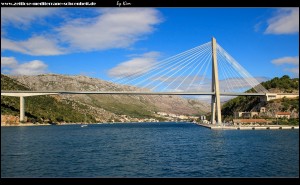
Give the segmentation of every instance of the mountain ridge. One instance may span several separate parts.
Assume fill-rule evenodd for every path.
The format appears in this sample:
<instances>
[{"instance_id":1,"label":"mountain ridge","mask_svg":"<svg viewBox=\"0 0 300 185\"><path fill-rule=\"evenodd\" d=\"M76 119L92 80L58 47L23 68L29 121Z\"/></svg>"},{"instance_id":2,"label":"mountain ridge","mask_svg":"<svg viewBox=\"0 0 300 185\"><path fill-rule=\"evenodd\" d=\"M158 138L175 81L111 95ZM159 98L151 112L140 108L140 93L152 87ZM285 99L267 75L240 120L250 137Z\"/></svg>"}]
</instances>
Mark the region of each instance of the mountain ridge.
<instances>
[{"instance_id":1,"label":"mountain ridge","mask_svg":"<svg viewBox=\"0 0 300 185\"><path fill-rule=\"evenodd\" d=\"M57 95L53 96L59 101L64 102L71 102L73 108L80 112L87 113L87 111L80 108L80 106L86 106L88 109L90 114L95 118L96 122L104 122L124 120L126 118L130 120L136 120L136 118L157 118L156 112L165 112L171 114L196 115L205 114L209 111L209 105L192 99L186 99L176 96L169 96L153 95L149 96L145 95L102 95L92 94L90 95ZM30 76L26 75L20 76L6 75L10 78L19 83L23 84L32 90L48 91L52 90L71 91L147 91L147 89L141 89L134 87L121 85L95 78L85 76L50 74L45 74L41 75Z\"/></svg>"}]
</instances>

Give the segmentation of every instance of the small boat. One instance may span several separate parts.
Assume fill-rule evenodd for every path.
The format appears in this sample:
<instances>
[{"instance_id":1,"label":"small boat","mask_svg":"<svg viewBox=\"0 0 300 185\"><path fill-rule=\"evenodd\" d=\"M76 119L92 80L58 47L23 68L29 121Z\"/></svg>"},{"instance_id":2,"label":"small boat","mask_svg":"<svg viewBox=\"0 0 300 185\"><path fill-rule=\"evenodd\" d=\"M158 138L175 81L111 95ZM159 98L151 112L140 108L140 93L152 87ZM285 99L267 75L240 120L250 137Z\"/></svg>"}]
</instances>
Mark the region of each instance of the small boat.
<instances>
[{"instance_id":1,"label":"small boat","mask_svg":"<svg viewBox=\"0 0 300 185\"><path fill-rule=\"evenodd\" d=\"M86 127L87 125L87 124L81 124L81 127ZM86 113L85 115L85 123L86 123Z\"/></svg>"}]
</instances>

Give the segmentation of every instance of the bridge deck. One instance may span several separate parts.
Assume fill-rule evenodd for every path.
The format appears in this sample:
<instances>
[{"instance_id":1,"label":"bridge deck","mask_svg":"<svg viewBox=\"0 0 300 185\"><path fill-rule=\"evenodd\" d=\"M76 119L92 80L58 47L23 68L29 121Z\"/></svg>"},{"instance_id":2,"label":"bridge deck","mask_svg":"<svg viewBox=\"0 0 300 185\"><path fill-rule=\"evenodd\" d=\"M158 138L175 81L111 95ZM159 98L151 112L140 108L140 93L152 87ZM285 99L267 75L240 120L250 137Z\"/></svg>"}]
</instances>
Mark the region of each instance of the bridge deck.
<instances>
[{"instance_id":1,"label":"bridge deck","mask_svg":"<svg viewBox=\"0 0 300 185\"><path fill-rule=\"evenodd\" d=\"M212 92L151 92L125 91L1 91L1 95L6 96L23 96L21 95L28 96L40 95L57 94L109 94L130 95L213 95L216 93ZM240 93L228 92L224 92L219 94L222 96L264 96L267 94L263 93Z\"/></svg>"}]
</instances>

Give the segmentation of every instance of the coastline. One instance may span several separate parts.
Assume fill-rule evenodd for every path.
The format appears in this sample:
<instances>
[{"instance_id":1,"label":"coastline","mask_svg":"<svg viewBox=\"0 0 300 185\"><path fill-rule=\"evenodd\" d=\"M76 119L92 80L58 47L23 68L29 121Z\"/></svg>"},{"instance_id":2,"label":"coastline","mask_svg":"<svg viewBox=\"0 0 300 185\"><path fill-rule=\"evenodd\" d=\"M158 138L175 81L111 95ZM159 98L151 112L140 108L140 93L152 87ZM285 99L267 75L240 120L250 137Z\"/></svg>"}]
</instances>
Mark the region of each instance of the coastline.
<instances>
[{"instance_id":1,"label":"coastline","mask_svg":"<svg viewBox=\"0 0 300 185\"><path fill-rule=\"evenodd\" d=\"M5 124L1 123L1 127L13 127L28 126L49 126L52 125L47 123L43 124L39 124L29 123L15 124Z\"/></svg>"},{"instance_id":2,"label":"coastline","mask_svg":"<svg viewBox=\"0 0 300 185\"><path fill-rule=\"evenodd\" d=\"M98 122L100 123L59 123L55 124L43 123L33 124L35 123L23 123L11 124L1 123L1 127L6 127L19 126L17 127L24 126L52 126L50 125L56 126L73 125L78 125L85 124L83 125L96 124L118 124L123 123L121 124L132 123L150 123L148 122L110 122L102 123Z\"/></svg>"},{"instance_id":3,"label":"coastline","mask_svg":"<svg viewBox=\"0 0 300 185\"><path fill-rule=\"evenodd\" d=\"M232 126L216 125L206 124L196 123L196 125L206 128L214 130L277 130L294 129L299 129L299 125L258 125L244 125L236 126L238 125Z\"/></svg>"},{"instance_id":4,"label":"coastline","mask_svg":"<svg viewBox=\"0 0 300 185\"><path fill-rule=\"evenodd\" d=\"M11 127L15 126L19 127L26 126L53 126L51 125L55 126L68 125L73 125L88 124L99 124L97 123L59 123L55 124L43 123L23 123L11 124L1 123L1 127Z\"/></svg>"},{"instance_id":5,"label":"coastline","mask_svg":"<svg viewBox=\"0 0 300 185\"><path fill-rule=\"evenodd\" d=\"M195 123L196 125L211 129L216 130L251 130L270 129L270 130L277 129L299 129L299 125L263 125L257 126L251 125L231 126L219 126L207 124ZM55 124L43 123L25 123L11 124L1 123L1 127L10 127L37 126L51 126L51 125L55 126L74 125L78 125L85 124L83 125L96 124L118 124L123 123L121 124L132 123L137 123L135 124L142 123L149 123L147 122L108 122L106 123L59 123Z\"/></svg>"},{"instance_id":6,"label":"coastline","mask_svg":"<svg viewBox=\"0 0 300 185\"><path fill-rule=\"evenodd\" d=\"M73 125L78 125L85 124L83 125L96 124L119 124L134 123L138 124L143 123L153 123L151 122L106 122L90 123L83 123L79 122L81 123L58 123L54 124L44 123L35 123L37 124L31 123L23 123L11 124L1 123L1 127L5 127L18 126L52 126L50 125L56 126ZM164 122L174 122L172 121L161 121ZM157 122L152 122L155 123Z\"/></svg>"}]
</instances>

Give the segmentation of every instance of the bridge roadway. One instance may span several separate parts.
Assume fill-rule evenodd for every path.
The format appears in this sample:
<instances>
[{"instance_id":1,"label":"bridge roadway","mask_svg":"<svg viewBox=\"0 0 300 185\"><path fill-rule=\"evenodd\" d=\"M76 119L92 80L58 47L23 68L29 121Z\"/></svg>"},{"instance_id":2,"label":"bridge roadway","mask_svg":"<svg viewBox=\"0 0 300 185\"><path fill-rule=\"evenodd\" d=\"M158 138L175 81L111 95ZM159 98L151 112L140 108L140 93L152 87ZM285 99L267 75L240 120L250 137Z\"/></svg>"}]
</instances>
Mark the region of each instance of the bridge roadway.
<instances>
[{"instance_id":1,"label":"bridge roadway","mask_svg":"<svg viewBox=\"0 0 300 185\"><path fill-rule=\"evenodd\" d=\"M67 94L109 94L114 95L112 94L123 95L213 95L216 93L214 92L151 92L139 91L141 92L135 91L1 91L1 95L4 96L25 96L23 97L30 96L45 95L49 95L62 94L60 95ZM220 92L221 97L222 96L266 96L266 93L245 93L225 92Z\"/></svg>"},{"instance_id":2,"label":"bridge roadway","mask_svg":"<svg viewBox=\"0 0 300 185\"><path fill-rule=\"evenodd\" d=\"M216 94L215 92L153 92L147 91L149 92L139 91L141 92L135 91L9 91L1 90L1 96L13 96L20 97L20 122L23 122L25 119L25 97L33 96L46 95L56 95L61 94L59 95L70 94L97 94L126 95L210 95L212 96ZM221 95L219 96L263 96L268 97L268 93L241 93L227 92L223 92L219 94Z\"/></svg>"}]
</instances>

